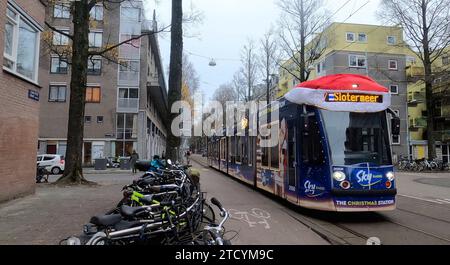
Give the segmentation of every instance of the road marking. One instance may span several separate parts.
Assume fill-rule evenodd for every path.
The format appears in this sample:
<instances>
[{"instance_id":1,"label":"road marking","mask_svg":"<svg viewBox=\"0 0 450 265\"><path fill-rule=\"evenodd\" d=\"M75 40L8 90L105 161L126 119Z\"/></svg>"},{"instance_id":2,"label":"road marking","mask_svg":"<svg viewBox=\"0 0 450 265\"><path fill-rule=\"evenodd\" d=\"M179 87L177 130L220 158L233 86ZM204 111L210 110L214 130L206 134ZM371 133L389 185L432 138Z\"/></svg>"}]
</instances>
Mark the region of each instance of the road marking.
<instances>
[{"instance_id":1,"label":"road marking","mask_svg":"<svg viewBox=\"0 0 450 265\"><path fill-rule=\"evenodd\" d=\"M404 197L415 199L423 201L425 201L438 204L445 204L442 202L440 202L436 200L432 200L416 197L407 195L399 194L399 196ZM448 203L447 201L446 203Z\"/></svg>"},{"instance_id":2,"label":"road marking","mask_svg":"<svg viewBox=\"0 0 450 265\"><path fill-rule=\"evenodd\" d=\"M450 204L450 200L446 199L436 199L436 201L441 202L446 204Z\"/></svg>"},{"instance_id":3,"label":"road marking","mask_svg":"<svg viewBox=\"0 0 450 265\"><path fill-rule=\"evenodd\" d=\"M240 220L248 224L250 228L256 227L257 224L263 225L266 230L270 229L270 225L268 221L271 217L270 213L264 210L258 208L254 208L249 212L245 211L241 211L233 209L229 209L230 216L231 218L236 220ZM256 219L257 221L254 220Z\"/></svg>"}]
</instances>

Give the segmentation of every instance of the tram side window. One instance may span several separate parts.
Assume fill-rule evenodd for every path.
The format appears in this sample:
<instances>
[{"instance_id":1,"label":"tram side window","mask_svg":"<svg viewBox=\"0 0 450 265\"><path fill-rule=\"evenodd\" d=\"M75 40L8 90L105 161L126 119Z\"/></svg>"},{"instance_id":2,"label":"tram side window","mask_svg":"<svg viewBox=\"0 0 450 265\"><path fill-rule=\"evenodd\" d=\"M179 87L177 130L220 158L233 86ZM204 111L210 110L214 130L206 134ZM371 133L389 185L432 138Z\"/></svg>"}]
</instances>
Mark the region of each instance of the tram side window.
<instances>
[{"instance_id":1,"label":"tram side window","mask_svg":"<svg viewBox=\"0 0 450 265\"><path fill-rule=\"evenodd\" d=\"M241 147L242 137L236 137L236 145L237 149L236 156L236 163L241 163L242 161L241 156L242 152Z\"/></svg>"},{"instance_id":2,"label":"tram side window","mask_svg":"<svg viewBox=\"0 0 450 265\"><path fill-rule=\"evenodd\" d=\"M308 117L308 122L304 125L307 125L306 129L303 130L302 143L302 159L305 164L316 165L321 165L325 163L324 159L324 155L323 142L321 137L319 124L316 115Z\"/></svg>"},{"instance_id":3,"label":"tram side window","mask_svg":"<svg viewBox=\"0 0 450 265\"><path fill-rule=\"evenodd\" d=\"M279 169L279 145L275 145L277 146L271 148L271 168L275 169Z\"/></svg>"},{"instance_id":4,"label":"tram side window","mask_svg":"<svg viewBox=\"0 0 450 265\"><path fill-rule=\"evenodd\" d=\"M248 138L246 137L243 138L242 147L242 164L244 165L248 165Z\"/></svg>"},{"instance_id":5,"label":"tram side window","mask_svg":"<svg viewBox=\"0 0 450 265\"><path fill-rule=\"evenodd\" d=\"M270 149L267 147L261 147L262 165L262 167L269 167L269 153ZM265 137L261 136L262 140L267 140L268 137Z\"/></svg>"}]
</instances>

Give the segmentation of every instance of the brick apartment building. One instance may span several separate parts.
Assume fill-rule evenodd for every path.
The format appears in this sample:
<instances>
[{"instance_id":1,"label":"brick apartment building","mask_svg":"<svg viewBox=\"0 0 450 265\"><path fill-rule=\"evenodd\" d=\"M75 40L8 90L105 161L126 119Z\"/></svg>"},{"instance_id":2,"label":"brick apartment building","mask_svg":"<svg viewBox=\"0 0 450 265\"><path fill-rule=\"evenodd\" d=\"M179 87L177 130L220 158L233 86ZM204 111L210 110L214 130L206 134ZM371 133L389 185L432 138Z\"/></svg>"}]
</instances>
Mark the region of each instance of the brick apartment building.
<instances>
[{"instance_id":1,"label":"brick apartment building","mask_svg":"<svg viewBox=\"0 0 450 265\"><path fill-rule=\"evenodd\" d=\"M149 34L131 43L120 46L118 58L119 64L101 57L93 57L89 60L88 81L86 95L85 124L83 154L83 165L92 165L96 158L129 156L133 150L137 151L141 159L148 159L157 154L161 155L165 149L167 132L162 117L168 112L167 93L158 42L156 34ZM66 147L70 84L70 65L61 58L50 52L43 42L42 49L41 70L49 77L42 80L41 105L38 150L39 154L58 154L65 155ZM120 3L109 3L107 8L97 4L91 11L91 28L89 38L91 47L103 47L108 44L115 44L141 34L154 32L156 28L154 20L145 20L142 1L131 0ZM70 12L65 5L49 5L46 10L47 21L60 30L65 30L69 33L73 32ZM53 33L53 45L70 45L69 40L62 35Z\"/></svg>"},{"instance_id":2,"label":"brick apartment building","mask_svg":"<svg viewBox=\"0 0 450 265\"><path fill-rule=\"evenodd\" d=\"M35 189L36 159L36 145L38 137L39 107L39 95L41 91L41 75L39 71L39 54L40 34L43 29L45 14L44 6L37 0L0 0L0 22L2 31L0 35L0 49L4 52L0 53L0 59L3 68L0 74L0 202L33 193Z\"/></svg>"}]
</instances>

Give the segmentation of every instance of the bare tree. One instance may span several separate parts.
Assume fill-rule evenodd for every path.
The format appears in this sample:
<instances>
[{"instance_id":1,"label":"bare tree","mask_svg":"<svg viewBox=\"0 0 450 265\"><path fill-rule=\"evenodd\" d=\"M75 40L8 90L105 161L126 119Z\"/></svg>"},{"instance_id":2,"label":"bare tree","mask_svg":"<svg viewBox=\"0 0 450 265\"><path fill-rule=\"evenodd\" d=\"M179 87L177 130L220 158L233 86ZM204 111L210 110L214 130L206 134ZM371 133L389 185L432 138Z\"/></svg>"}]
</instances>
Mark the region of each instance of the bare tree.
<instances>
[{"instance_id":1,"label":"bare tree","mask_svg":"<svg viewBox=\"0 0 450 265\"><path fill-rule=\"evenodd\" d=\"M236 99L245 101L247 97L247 86L246 81L241 70L239 70L234 74L232 82L231 81L231 86L232 86L236 94Z\"/></svg>"},{"instance_id":2,"label":"bare tree","mask_svg":"<svg viewBox=\"0 0 450 265\"><path fill-rule=\"evenodd\" d=\"M84 118L86 99L87 73L89 60L94 56L100 56L111 61L118 61L118 48L122 45L128 44L133 46L135 42L144 36L154 34L162 30L153 30L124 40L114 41L108 40L98 47L91 47L89 40L90 27L94 24L90 16L91 10L97 5L101 4L106 9L118 8L122 2L129 0L79 0L75 1L55 0L40 0L46 7L51 8L55 5L63 6L69 10L72 16L73 34L58 29L52 25L51 20L44 23L49 30L43 35L43 40L47 45L49 51L56 54L61 58L71 64L72 68L71 74L70 89L69 117L68 124L67 146L65 171L62 177L58 179L57 184L91 184L83 177L82 162L82 153L84 133ZM68 40L62 45L54 45L53 41L56 36Z\"/></svg>"},{"instance_id":3,"label":"bare tree","mask_svg":"<svg viewBox=\"0 0 450 265\"><path fill-rule=\"evenodd\" d=\"M284 56L289 58L289 64L295 67L290 67L286 64L280 64L281 67L301 82L308 80L311 71L309 66L319 59L325 50L326 46L326 40L323 35L323 30L330 23L330 18L327 14L327 11L323 9L323 0L278 0L277 4L281 10L281 17L279 23L279 30L280 46Z\"/></svg>"},{"instance_id":4,"label":"bare tree","mask_svg":"<svg viewBox=\"0 0 450 265\"><path fill-rule=\"evenodd\" d=\"M183 71L182 69L183 75L183 81L187 86L189 89L190 94L193 95L198 91L200 85L200 79L196 70L194 66L190 60L189 61L189 56L185 53L183 53Z\"/></svg>"},{"instance_id":5,"label":"bare tree","mask_svg":"<svg viewBox=\"0 0 450 265\"><path fill-rule=\"evenodd\" d=\"M426 95L426 104L428 112L427 123L428 157L432 159L436 158L436 150L434 134L434 119L432 110L435 102L433 96L433 83L435 76L433 73L433 63L442 56L446 49L450 44L450 12L448 7L450 6L450 0L383 0L381 4L381 11L378 15L394 24L400 25L405 29L406 41L410 46L408 47L419 57L423 64L424 68L424 74L423 79L425 83Z\"/></svg>"},{"instance_id":6,"label":"bare tree","mask_svg":"<svg viewBox=\"0 0 450 265\"><path fill-rule=\"evenodd\" d=\"M278 47L277 42L275 38L274 31L271 29L265 33L263 37L260 41L260 52L259 61L260 67L262 74L265 78L264 80L266 85L266 94L267 104L271 103L270 102L270 80L277 70L277 63L279 60Z\"/></svg>"},{"instance_id":7,"label":"bare tree","mask_svg":"<svg viewBox=\"0 0 450 265\"><path fill-rule=\"evenodd\" d=\"M246 101L250 101L252 99L253 89L255 86L259 77L258 70L259 65L258 64L258 59L256 53L256 48L254 43L252 40L248 40L247 44L243 48L241 54L241 58L242 66L240 72L245 81L246 81L247 93Z\"/></svg>"},{"instance_id":8,"label":"bare tree","mask_svg":"<svg viewBox=\"0 0 450 265\"><path fill-rule=\"evenodd\" d=\"M217 89L213 95L213 100L220 102L224 108L225 110L225 106L227 102L232 101L236 101L237 96L237 92L233 86L234 85L228 84L223 84Z\"/></svg>"}]
</instances>

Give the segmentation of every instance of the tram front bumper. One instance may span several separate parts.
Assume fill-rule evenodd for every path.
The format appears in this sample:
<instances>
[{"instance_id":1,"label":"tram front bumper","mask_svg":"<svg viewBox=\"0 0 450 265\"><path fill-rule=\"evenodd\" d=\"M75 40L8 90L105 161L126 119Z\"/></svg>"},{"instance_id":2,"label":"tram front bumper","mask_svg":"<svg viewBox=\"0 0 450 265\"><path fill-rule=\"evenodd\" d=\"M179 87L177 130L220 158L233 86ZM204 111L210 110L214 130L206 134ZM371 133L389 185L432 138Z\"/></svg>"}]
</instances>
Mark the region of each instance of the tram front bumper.
<instances>
[{"instance_id":1,"label":"tram front bumper","mask_svg":"<svg viewBox=\"0 0 450 265\"><path fill-rule=\"evenodd\" d=\"M337 212L352 212L375 211L390 211L395 210L396 206L396 202L395 197L397 193L397 189L381 190L343 190L333 189L331 192L335 207Z\"/></svg>"},{"instance_id":2,"label":"tram front bumper","mask_svg":"<svg viewBox=\"0 0 450 265\"><path fill-rule=\"evenodd\" d=\"M381 190L350 190L332 189L331 194L334 196L384 196L396 196L397 194L397 189Z\"/></svg>"}]
</instances>

